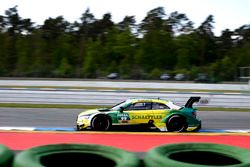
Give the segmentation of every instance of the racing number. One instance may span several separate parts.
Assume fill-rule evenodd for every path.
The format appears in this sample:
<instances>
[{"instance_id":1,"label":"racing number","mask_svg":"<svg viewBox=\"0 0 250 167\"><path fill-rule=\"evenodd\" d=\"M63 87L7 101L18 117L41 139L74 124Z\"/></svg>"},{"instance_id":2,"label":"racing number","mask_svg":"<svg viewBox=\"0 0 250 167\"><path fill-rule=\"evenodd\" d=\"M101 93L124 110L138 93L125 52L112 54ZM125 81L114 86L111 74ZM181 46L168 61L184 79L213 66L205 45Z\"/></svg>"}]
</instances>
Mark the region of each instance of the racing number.
<instances>
[{"instance_id":1,"label":"racing number","mask_svg":"<svg viewBox=\"0 0 250 167\"><path fill-rule=\"evenodd\" d=\"M120 120L127 120L128 117L124 116L119 117L122 119Z\"/></svg>"},{"instance_id":2,"label":"racing number","mask_svg":"<svg viewBox=\"0 0 250 167\"><path fill-rule=\"evenodd\" d=\"M128 113L122 113L118 114L118 120L125 121L131 120L130 119L130 118Z\"/></svg>"}]
</instances>

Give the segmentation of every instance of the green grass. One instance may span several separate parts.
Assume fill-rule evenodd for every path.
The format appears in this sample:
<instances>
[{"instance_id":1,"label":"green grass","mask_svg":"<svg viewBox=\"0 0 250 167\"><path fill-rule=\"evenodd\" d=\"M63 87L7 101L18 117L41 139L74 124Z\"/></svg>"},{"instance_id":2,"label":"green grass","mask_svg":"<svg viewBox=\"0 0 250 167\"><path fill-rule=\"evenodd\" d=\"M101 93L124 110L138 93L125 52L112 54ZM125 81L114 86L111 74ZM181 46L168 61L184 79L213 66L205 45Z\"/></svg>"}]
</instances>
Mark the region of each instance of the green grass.
<instances>
[{"instance_id":1,"label":"green grass","mask_svg":"<svg viewBox=\"0 0 250 167\"><path fill-rule=\"evenodd\" d=\"M33 104L9 103L0 103L0 107L4 107L21 108L54 108L71 109L90 109L106 107L110 107L110 106L92 105L78 105L54 104ZM217 111L240 112L250 112L250 108L231 108L207 107L198 107L196 108L200 111Z\"/></svg>"},{"instance_id":2,"label":"green grass","mask_svg":"<svg viewBox=\"0 0 250 167\"><path fill-rule=\"evenodd\" d=\"M229 111L234 112L250 112L250 108L230 108L216 107L198 107L196 108L200 111L226 111L231 112Z\"/></svg>"}]
</instances>

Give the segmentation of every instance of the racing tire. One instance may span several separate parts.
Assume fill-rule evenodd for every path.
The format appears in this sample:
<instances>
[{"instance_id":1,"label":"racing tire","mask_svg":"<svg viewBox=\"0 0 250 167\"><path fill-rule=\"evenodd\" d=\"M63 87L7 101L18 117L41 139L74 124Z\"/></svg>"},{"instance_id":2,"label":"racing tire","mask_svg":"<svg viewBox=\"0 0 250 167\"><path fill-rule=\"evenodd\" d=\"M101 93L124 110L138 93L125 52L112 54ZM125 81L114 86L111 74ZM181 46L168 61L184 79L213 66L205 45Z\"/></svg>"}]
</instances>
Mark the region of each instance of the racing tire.
<instances>
[{"instance_id":1,"label":"racing tire","mask_svg":"<svg viewBox=\"0 0 250 167\"><path fill-rule=\"evenodd\" d=\"M47 145L35 147L21 152L16 156L14 160L13 167L54 167L58 166L62 167L77 166L91 166L95 167L104 166L129 167L136 167L140 166L141 162L137 156L134 153L113 147L108 146L85 144L55 144L53 145Z\"/></svg>"},{"instance_id":2,"label":"racing tire","mask_svg":"<svg viewBox=\"0 0 250 167\"><path fill-rule=\"evenodd\" d=\"M178 144L174 144L164 145L153 148L147 152L144 158L144 163L145 167L165 166L170 167L210 167L214 166L227 167L243 167L250 166L250 151L245 149L232 146L219 144L203 143L182 143Z\"/></svg>"},{"instance_id":3,"label":"racing tire","mask_svg":"<svg viewBox=\"0 0 250 167\"><path fill-rule=\"evenodd\" d=\"M188 126L184 117L182 116L176 115L171 116L169 119L168 119L166 124L167 128L168 131L171 132L185 132L187 130Z\"/></svg>"},{"instance_id":4,"label":"racing tire","mask_svg":"<svg viewBox=\"0 0 250 167\"><path fill-rule=\"evenodd\" d=\"M3 145L0 145L0 167L10 167L12 166L12 162L14 157L14 152L7 147Z\"/></svg>"},{"instance_id":5,"label":"racing tire","mask_svg":"<svg viewBox=\"0 0 250 167\"><path fill-rule=\"evenodd\" d=\"M106 131L110 129L111 127L112 122L110 118L108 116L104 115L98 115L94 117L91 122L91 127L93 130L102 131Z\"/></svg>"},{"instance_id":6,"label":"racing tire","mask_svg":"<svg viewBox=\"0 0 250 167\"><path fill-rule=\"evenodd\" d=\"M76 125L76 131L81 131L80 127L78 126L80 125Z\"/></svg>"}]
</instances>

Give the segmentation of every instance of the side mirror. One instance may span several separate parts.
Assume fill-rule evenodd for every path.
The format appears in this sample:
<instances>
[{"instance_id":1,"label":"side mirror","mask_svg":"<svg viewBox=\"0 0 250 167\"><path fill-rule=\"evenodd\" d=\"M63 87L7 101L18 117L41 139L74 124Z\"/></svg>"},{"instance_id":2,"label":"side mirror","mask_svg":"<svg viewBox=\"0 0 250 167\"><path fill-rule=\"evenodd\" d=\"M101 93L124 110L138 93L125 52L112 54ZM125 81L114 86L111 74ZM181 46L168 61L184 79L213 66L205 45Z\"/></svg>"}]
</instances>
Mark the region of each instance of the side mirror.
<instances>
[{"instance_id":1,"label":"side mirror","mask_svg":"<svg viewBox=\"0 0 250 167\"><path fill-rule=\"evenodd\" d=\"M120 112L123 112L124 111L124 107L120 107Z\"/></svg>"}]
</instances>

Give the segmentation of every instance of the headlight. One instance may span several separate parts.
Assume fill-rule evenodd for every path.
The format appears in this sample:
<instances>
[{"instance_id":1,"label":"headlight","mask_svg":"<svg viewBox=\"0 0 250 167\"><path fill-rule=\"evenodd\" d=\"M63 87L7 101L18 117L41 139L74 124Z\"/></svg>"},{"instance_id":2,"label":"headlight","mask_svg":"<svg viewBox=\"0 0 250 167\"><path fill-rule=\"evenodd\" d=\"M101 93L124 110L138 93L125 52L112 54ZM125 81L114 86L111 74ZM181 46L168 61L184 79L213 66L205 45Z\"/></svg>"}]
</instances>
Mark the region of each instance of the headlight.
<instances>
[{"instance_id":1,"label":"headlight","mask_svg":"<svg viewBox=\"0 0 250 167\"><path fill-rule=\"evenodd\" d=\"M90 115L81 115L77 118L80 119L89 119Z\"/></svg>"}]
</instances>

